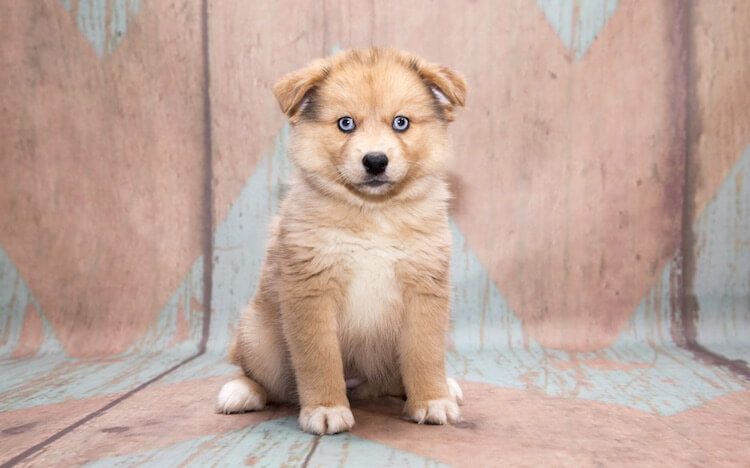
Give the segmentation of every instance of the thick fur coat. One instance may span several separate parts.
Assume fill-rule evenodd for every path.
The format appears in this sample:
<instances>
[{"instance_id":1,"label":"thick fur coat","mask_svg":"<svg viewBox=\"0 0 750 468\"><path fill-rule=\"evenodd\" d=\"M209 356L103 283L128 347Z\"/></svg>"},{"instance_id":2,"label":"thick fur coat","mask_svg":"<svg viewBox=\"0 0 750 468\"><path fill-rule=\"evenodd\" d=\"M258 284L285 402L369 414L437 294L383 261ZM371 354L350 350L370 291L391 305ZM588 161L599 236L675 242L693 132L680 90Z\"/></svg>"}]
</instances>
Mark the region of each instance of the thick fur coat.
<instances>
[{"instance_id":1,"label":"thick fur coat","mask_svg":"<svg viewBox=\"0 0 750 468\"><path fill-rule=\"evenodd\" d=\"M348 430L354 423L348 400L391 395L406 397L404 414L415 422L442 424L458 421L461 391L455 381L446 377L444 367L445 337L450 315L450 240L446 170L451 150L447 128L456 107L464 105L466 86L463 78L448 68L428 63L413 55L389 49L348 50L283 77L273 89L292 126L289 154L296 168L271 236L257 294L241 318L230 354L245 375L224 385L218 397L217 411L228 413L262 409L267 401L299 403L301 429L318 435Z\"/></svg>"}]
</instances>

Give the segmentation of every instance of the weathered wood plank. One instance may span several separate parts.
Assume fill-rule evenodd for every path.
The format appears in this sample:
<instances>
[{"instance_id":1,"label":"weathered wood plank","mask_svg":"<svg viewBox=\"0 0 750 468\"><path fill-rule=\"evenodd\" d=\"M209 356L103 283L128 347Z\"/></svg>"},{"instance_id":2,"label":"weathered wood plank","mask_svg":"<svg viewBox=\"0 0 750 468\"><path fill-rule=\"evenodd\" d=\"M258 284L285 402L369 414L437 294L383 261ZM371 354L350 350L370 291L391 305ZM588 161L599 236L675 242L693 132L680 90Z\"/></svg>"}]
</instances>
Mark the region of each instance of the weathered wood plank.
<instances>
[{"instance_id":1,"label":"weathered wood plank","mask_svg":"<svg viewBox=\"0 0 750 468\"><path fill-rule=\"evenodd\" d=\"M694 336L702 345L728 359L738 359L750 362L750 143L712 199L700 214L694 225L693 248L694 264L689 291L695 301L689 305L696 308L693 326Z\"/></svg>"},{"instance_id":2,"label":"weathered wood plank","mask_svg":"<svg viewBox=\"0 0 750 468\"><path fill-rule=\"evenodd\" d=\"M686 298L684 315L687 334L708 349L726 358L750 360L750 45L747 39L750 34L750 4L743 1L695 2L691 13L691 108L689 133L690 145L687 162L686 201L688 219L684 227L685 281Z\"/></svg>"},{"instance_id":3,"label":"weathered wood plank","mask_svg":"<svg viewBox=\"0 0 750 468\"><path fill-rule=\"evenodd\" d=\"M64 429L85 415L97 410L117 397L117 395L72 401L50 405L40 405L33 408L33 410L23 409L13 411L1 410L0 415L0 464L8 461L30 447Z\"/></svg>"},{"instance_id":4,"label":"weathered wood plank","mask_svg":"<svg viewBox=\"0 0 750 468\"><path fill-rule=\"evenodd\" d=\"M65 5L57 0L38 2L4 2L0 8L2 54L0 58L0 109L2 152L0 159L0 242L21 273L54 328L55 335L69 356L115 354L129 349L149 327L201 252L203 135L202 85L199 10L196 3L149 3L129 12L127 30L115 49L108 39L92 45L76 12L104 4L108 20L122 22L116 2L75 2Z\"/></svg>"},{"instance_id":5,"label":"weathered wood plank","mask_svg":"<svg viewBox=\"0 0 750 468\"><path fill-rule=\"evenodd\" d=\"M690 133L691 152L689 173L696 179L690 181L692 193L688 193L695 217L699 216L705 206L712 198L750 142L750 43L747 39L750 32L750 4L742 0L715 1L693 1L691 12L691 58L691 88L693 104Z\"/></svg>"},{"instance_id":6,"label":"weathered wood plank","mask_svg":"<svg viewBox=\"0 0 750 468\"><path fill-rule=\"evenodd\" d=\"M284 408L272 408L261 412L231 416L210 414L213 403L211 392L219 386L219 379L150 387L29 458L22 466L35 466L46 463L75 464L174 466L181 465L234 465L246 463L263 466L298 465L309 458L309 466L434 466L438 462L461 466L484 466L502 462L510 465L570 462L579 465L620 463L624 460L633 464L669 462L675 464L721 462L746 459L749 455L744 440L750 435L741 418L749 416L748 392L737 393L674 416L653 415L619 405L568 398L549 398L534 392L504 389L491 385L463 382L465 393L471 403L463 407L465 422L456 426L436 426L418 425L401 419L402 402L396 399L354 404L354 414L358 423L351 434L324 437L320 439L300 431L292 410ZM720 417L725 418L723 427L717 427Z\"/></svg>"},{"instance_id":7,"label":"weathered wood plank","mask_svg":"<svg viewBox=\"0 0 750 468\"><path fill-rule=\"evenodd\" d=\"M696 295L696 337L711 349L733 359L748 359L750 194L747 33L750 9L743 1L695 2L687 22L685 3L662 1L486 1L435 4L421 1L369 3L209 2L208 28L214 204L213 309L207 353L33 455L27 463L234 463L335 465L352 464L408 464L557 463L561 458L580 464L638 462L731 463L747 459L747 381L725 369L700 362L672 342L675 297L680 296L680 258L674 255L681 238L684 154L689 150L688 216L694 220L694 264L689 291ZM204 125L201 14L199 3L150 3L127 0L68 0L0 5L0 89L0 138L5 142L0 163L0 357L0 402L0 450L5 460L196 353L201 337ZM211 414L217 389L232 369L223 361L231 327L254 291L269 224L290 169L285 153L288 131L269 88L279 76L335 49L371 45L404 47L466 73L471 86L469 106L455 125L454 317L448 361L450 372L466 381L465 423L456 427L424 427L400 421L401 402L365 404L355 408L355 433L317 441L297 429L293 407L234 417ZM693 76L687 84L683 59L685 34L691 34ZM692 102L693 124L685 129L685 102Z\"/></svg>"},{"instance_id":8,"label":"weathered wood plank","mask_svg":"<svg viewBox=\"0 0 750 468\"><path fill-rule=\"evenodd\" d=\"M215 221L217 225L224 219L263 155L272 151L275 138L286 121L271 91L273 84L284 74L306 65L312 59L327 54L328 48L323 41L322 25L325 21L324 11L313 2L298 3L284 2L228 2L216 0L209 2L209 49L211 72L211 101L213 146L214 204Z\"/></svg>"},{"instance_id":9,"label":"weathered wood plank","mask_svg":"<svg viewBox=\"0 0 750 468\"><path fill-rule=\"evenodd\" d=\"M476 4L464 9L462 16L477 27L459 40L462 50L457 67L465 69L473 86L466 118L458 122L455 134L459 146L457 220L469 243L489 270L514 312L521 318L525 332L545 347L574 351L595 351L615 342L644 295L676 250L680 239L682 164L684 157L684 77L679 62L678 20L682 13L676 3L623 1L581 59L576 62L559 46L542 13L520 4L494 9ZM485 73L491 63L493 74Z\"/></svg>"},{"instance_id":10,"label":"weathered wood plank","mask_svg":"<svg viewBox=\"0 0 750 468\"><path fill-rule=\"evenodd\" d=\"M199 9L194 4L143 4L130 0L50 1L30 3L9 1L0 5L0 138L3 142L0 159L0 322L0 407L3 412L3 440L20 452L184 360L198 349L203 314L201 249L203 156L202 62ZM11 432L20 410L39 417L17 438ZM3 450L3 457L17 454Z\"/></svg>"},{"instance_id":11,"label":"weathered wood plank","mask_svg":"<svg viewBox=\"0 0 750 468\"><path fill-rule=\"evenodd\" d=\"M359 424L353 432L358 436L456 466L545 466L567 464L572 466L666 464L681 466L708 464L738 465L749 458L750 452L744 442L750 434L736 416L750 413L748 392L733 394L676 416L663 417L646 414L616 405L587 402L574 399L552 399L529 392L523 392L476 384L465 385L466 395L473 403L462 408L467 423L459 427L441 426L425 427L398 420L400 406L374 403L364 412L354 412ZM720 427L720 415L724 415L731 421L725 429Z\"/></svg>"}]
</instances>

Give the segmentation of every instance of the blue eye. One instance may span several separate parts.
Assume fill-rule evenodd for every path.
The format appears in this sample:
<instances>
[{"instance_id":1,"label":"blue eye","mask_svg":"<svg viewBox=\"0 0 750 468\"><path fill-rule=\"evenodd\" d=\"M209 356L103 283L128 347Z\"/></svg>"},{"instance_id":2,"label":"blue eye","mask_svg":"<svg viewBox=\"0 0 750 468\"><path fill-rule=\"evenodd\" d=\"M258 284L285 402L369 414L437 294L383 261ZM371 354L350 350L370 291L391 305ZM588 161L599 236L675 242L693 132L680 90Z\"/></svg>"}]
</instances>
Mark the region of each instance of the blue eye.
<instances>
[{"instance_id":1,"label":"blue eye","mask_svg":"<svg viewBox=\"0 0 750 468\"><path fill-rule=\"evenodd\" d=\"M338 119L338 125L339 129L343 132L348 133L353 132L356 127L354 120L350 117L346 116Z\"/></svg>"},{"instance_id":2,"label":"blue eye","mask_svg":"<svg viewBox=\"0 0 750 468\"><path fill-rule=\"evenodd\" d=\"M402 116L396 116L392 123L392 128L398 132L403 132L409 128L409 118Z\"/></svg>"}]
</instances>

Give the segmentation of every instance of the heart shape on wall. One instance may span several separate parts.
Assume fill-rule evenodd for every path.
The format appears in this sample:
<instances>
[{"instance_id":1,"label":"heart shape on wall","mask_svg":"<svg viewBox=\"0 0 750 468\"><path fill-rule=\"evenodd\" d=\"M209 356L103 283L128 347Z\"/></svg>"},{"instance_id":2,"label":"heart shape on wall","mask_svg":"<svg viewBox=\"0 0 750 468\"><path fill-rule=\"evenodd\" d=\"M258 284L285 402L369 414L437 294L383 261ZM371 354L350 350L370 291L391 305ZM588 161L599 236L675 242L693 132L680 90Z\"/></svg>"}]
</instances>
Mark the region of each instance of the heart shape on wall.
<instances>
[{"instance_id":1,"label":"heart shape on wall","mask_svg":"<svg viewBox=\"0 0 750 468\"><path fill-rule=\"evenodd\" d=\"M199 6L175 6L165 2L149 2L115 55L103 62L90 52L89 39L84 40L68 13L55 0L30 8L23 2L10 2L3 7L14 20L4 32L17 47L18 56L9 59L21 63L33 56L34 66L0 67L0 81L10 84L0 89L0 101L7 106L0 136L7 149L0 161L0 184L14 189L1 191L0 241L38 301L66 352L73 357L121 353L129 348L146 331L201 252L204 143L202 56ZM81 2L70 6L80 19L84 7L129 11L131 2ZM179 48L159 46L175 37L185 37ZM100 49L107 53L116 42L109 41ZM112 12L99 16L112 25Z\"/></svg>"}]
</instances>

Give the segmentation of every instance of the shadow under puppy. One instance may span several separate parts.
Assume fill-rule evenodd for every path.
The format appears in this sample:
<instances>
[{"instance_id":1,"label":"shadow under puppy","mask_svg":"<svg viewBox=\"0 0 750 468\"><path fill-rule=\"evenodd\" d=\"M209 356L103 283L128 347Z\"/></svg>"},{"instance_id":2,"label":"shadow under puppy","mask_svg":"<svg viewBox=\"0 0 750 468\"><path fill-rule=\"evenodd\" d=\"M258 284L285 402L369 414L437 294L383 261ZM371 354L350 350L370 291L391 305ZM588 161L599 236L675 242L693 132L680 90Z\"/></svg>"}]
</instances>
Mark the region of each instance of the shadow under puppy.
<instances>
[{"instance_id":1,"label":"shadow under puppy","mask_svg":"<svg viewBox=\"0 0 750 468\"><path fill-rule=\"evenodd\" d=\"M225 384L218 395L217 412L228 413L260 410L269 401L300 404L299 422L303 430L317 434L332 434L350 429L355 423L347 400L391 395L406 397L404 415L419 423L447 424L458 421L462 391L456 382L444 374L444 346L450 311L449 265L451 240L448 219L447 163L451 152L447 126L453 119L454 107L464 105L466 85L462 77L448 68L431 64L411 54L389 49L348 50L285 76L274 86L274 93L292 125L289 153L296 170L272 232L258 291L242 317L229 355L245 375Z\"/></svg>"}]
</instances>

